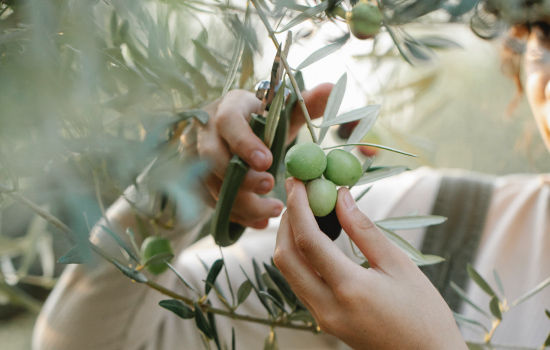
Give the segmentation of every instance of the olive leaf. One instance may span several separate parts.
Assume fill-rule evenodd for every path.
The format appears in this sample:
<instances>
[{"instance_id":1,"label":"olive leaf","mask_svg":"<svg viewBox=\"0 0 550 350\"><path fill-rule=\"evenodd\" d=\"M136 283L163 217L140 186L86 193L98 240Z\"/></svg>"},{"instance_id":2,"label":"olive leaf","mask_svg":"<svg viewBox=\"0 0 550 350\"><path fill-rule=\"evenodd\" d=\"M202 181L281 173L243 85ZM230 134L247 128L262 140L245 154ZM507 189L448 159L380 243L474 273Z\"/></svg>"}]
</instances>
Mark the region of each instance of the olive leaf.
<instances>
[{"instance_id":1,"label":"olive leaf","mask_svg":"<svg viewBox=\"0 0 550 350\"><path fill-rule=\"evenodd\" d=\"M363 196L371 190L372 186L373 185L366 187L365 189L361 191L358 195L354 197L354 201L357 202L362 199Z\"/></svg>"},{"instance_id":2,"label":"olive leaf","mask_svg":"<svg viewBox=\"0 0 550 350\"><path fill-rule=\"evenodd\" d=\"M371 118L375 121L380 111L380 105L371 105L362 107L349 112L343 114L331 120L325 121L317 127L323 128L335 125L343 124L365 118L367 119Z\"/></svg>"},{"instance_id":3,"label":"olive leaf","mask_svg":"<svg viewBox=\"0 0 550 350\"><path fill-rule=\"evenodd\" d=\"M468 297L465 291L458 286L457 284L452 281L450 283L451 288L467 303L473 307L476 310L485 316L490 320L491 316L477 305L470 299Z\"/></svg>"},{"instance_id":4,"label":"olive leaf","mask_svg":"<svg viewBox=\"0 0 550 350\"><path fill-rule=\"evenodd\" d=\"M492 297L496 296L496 294L486 281L481 276L470 263L467 266L467 271L470 278L484 291L490 296Z\"/></svg>"},{"instance_id":5,"label":"olive leaf","mask_svg":"<svg viewBox=\"0 0 550 350\"><path fill-rule=\"evenodd\" d=\"M430 265L438 263L444 261L445 259L437 256L431 255L424 255L409 243L396 233L385 228L377 225L385 236L391 240L395 245L403 251L419 266Z\"/></svg>"},{"instance_id":6,"label":"olive leaf","mask_svg":"<svg viewBox=\"0 0 550 350\"><path fill-rule=\"evenodd\" d=\"M284 32L301 23L326 10L329 4L325 1L313 7L311 7L304 11L299 15L294 18L281 29L276 32L277 34Z\"/></svg>"},{"instance_id":7,"label":"olive leaf","mask_svg":"<svg viewBox=\"0 0 550 350\"><path fill-rule=\"evenodd\" d=\"M511 303L511 307L514 307L529 299L529 298L533 296L542 290L549 285L550 285L550 278L548 278L542 282L534 288L513 302Z\"/></svg>"},{"instance_id":8,"label":"olive leaf","mask_svg":"<svg viewBox=\"0 0 550 350\"><path fill-rule=\"evenodd\" d=\"M439 49L446 49L455 48L462 49L463 47L455 41L445 38L438 36L425 36L423 37L416 38L416 42L417 41L426 46L430 48Z\"/></svg>"},{"instance_id":9,"label":"olive leaf","mask_svg":"<svg viewBox=\"0 0 550 350\"><path fill-rule=\"evenodd\" d=\"M168 300L163 300L159 302L160 306L172 312L180 317L184 319L190 319L195 317L195 313L190 307L180 300L174 299Z\"/></svg>"},{"instance_id":10,"label":"olive leaf","mask_svg":"<svg viewBox=\"0 0 550 350\"><path fill-rule=\"evenodd\" d=\"M493 272L494 278L496 282L500 292L501 293L503 297L505 297L505 293L503 285L500 277L496 269L494 269Z\"/></svg>"},{"instance_id":11,"label":"olive leaf","mask_svg":"<svg viewBox=\"0 0 550 350\"><path fill-rule=\"evenodd\" d=\"M213 338L218 350L221 350L221 345L219 339L217 328L216 324L215 315L214 313L208 312L207 315L209 324L212 331ZM210 302L208 302L208 305L211 306Z\"/></svg>"},{"instance_id":12,"label":"olive leaf","mask_svg":"<svg viewBox=\"0 0 550 350\"><path fill-rule=\"evenodd\" d=\"M184 285L191 290L197 293L199 293L198 292L195 287L176 270L171 264L167 262L167 265Z\"/></svg>"},{"instance_id":13,"label":"olive leaf","mask_svg":"<svg viewBox=\"0 0 550 350\"><path fill-rule=\"evenodd\" d=\"M146 276L140 272L133 269L118 262L114 260L110 260L123 274L137 282L141 283L145 283L149 281L148 280Z\"/></svg>"},{"instance_id":14,"label":"olive leaf","mask_svg":"<svg viewBox=\"0 0 550 350\"><path fill-rule=\"evenodd\" d=\"M174 257L174 254L170 252L162 252L160 253L155 255L144 261L142 265L144 267L157 264L164 263L171 261Z\"/></svg>"},{"instance_id":15,"label":"olive leaf","mask_svg":"<svg viewBox=\"0 0 550 350\"><path fill-rule=\"evenodd\" d=\"M82 264L87 262L87 260L83 258L80 252L78 245L76 245L71 248L63 255L57 260L58 263L63 264Z\"/></svg>"},{"instance_id":16,"label":"olive leaf","mask_svg":"<svg viewBox=\"0 0 550 350\"><path fill-rule=\"evenodd\" d=\"M204 315L200 306L197 302L194 302L194 307L195 321L198 328L208 339L213 339L214 337L213 331L208 321Z\"/></svg>"},{"instance_id":17,"label":"olive leaf","mask_svg":"<svg viewBox=\"0 0 550 350\"><path fill-rule=\"evenodd\" d=\"M212 54L210 49L203 43L193 38L192 41L195 46L196 51L205 62L217 72L225 77L227 75L226 68L223 64L218 61L216 57Z\"/></svg>"},{"instance_id":18,"label":"olive leaf","mask_svg":"<svg viewBox=\"0 0 550 350\"><path fill-rule=\"evenodd\" d=\"M411 216L395 217L382 220L376 221L376 224L384 227L389 230L402 230L420 228L440 224L446 221L447 219L446 217L433 215L428 215L426 216Z\"/></svg>"},{"instance_id":19,"label":"olive leaf","mask_svg":"<svg viewBox=\"0 0 550 350\"><path fill-rule=\"evenodd\" d=\"M231 60L227 77L222 91L221 96L222 97L228 92L232 85L238 70L239 65L241 61L245 46L245 31L243 30L238 37L234 52ZM244 28L243 29L248 27L250 10L250 7L247 7L245 14ZM238 18L236 14L234 19L238 22Z\"/></svg>"},{"instance_id":20,"label":"olive leaf","mask_svg":"<svg viewBox=\"0 0 550 350\"><path fill-rule=\"evenodd\" d=\"M296 303L297 298L290 286L279 270L275 267L264 263L264 267L269 276L274 283L283 295L288 304L293 308Z\"/></svg>"},{"instance_id":21,"label":"olive leaf","mask_svg":"<svg viewBox=\"0 0 550 350\"><path fill-rule=\"evenodd\" d=\"M484 325L479 322L466 317L453 311L452 311L455 321L457 321L457 323L460 323L474 325L478 327L479 327L485 331L485 333L489 333L489 331Z\"/></svg>"},{"instance_id":22,"label":"olive leaf","mask_svg":"<svg viewBox=\"0 0 550 350\"><path fill-rule=\"evenodd\" d=\"M268 288L267 291L260 291L261 296L262 295L273 302L275 306L279 308L281 311L285 312L283 300L281 299L280 295L276 294L278 293L272 289ZM268 292L271 291L272 293Z\"/></svg>"},{"instance_id":23,"label":"olive leaf","mask_svg":"<svg viewBox=\"0 0 550 350\"><path fill-rule=\"evenodd\" d=\"M247 279L250 283L256 294L260 300L264 307L272 317L276 317L276 314L269 304L264 296L260 293L260 289L254 285L245 271L241 265L241 269ZM256 277L256 278L261 280L261 277L257 276Z\"/></svg>"},{"instance_id":24,"label":"olive leaf","mask_svg":"<svg viewBox=\"0 0 550 350\"><path fill-rule=\"evenodd\" d=\"M497 319L502 320L502 315L501 311L500 302L497 296L493 296L490 301L489 306L491 312Z\"/></svg>"},{"instance_id":25,"label":"olive leaf","mask_svg":"<svg viewBox=\"0 0 550 350\"><path fill-rule=\"evenodd\" d=\"M194 118L198 120L201 124L206 125L209 119L209 115L206 111L199 109L195 109L187 111L181 112L177 114L178 118L182 121L192 118Z\"/></svg>"},{"instance_id":26,"label":"olive leaf","mask_svg":"<svg viewBox=\"0 0 550 350\"><path fill-rule=\"evenodd\" d=\"M365 184L377 181L384 178L396 175L408 170L408 168L404 166L396 166L394 167L385 167L377 169L373 171L366 172L358 181L355 185L356 186Z\"/></svg>"},{"instance_id":27,"label":"olive leaf","mask_svg":"<svg viewBox=\"0 0 550 350\"><path fill-rule=\"evenodd\" d=\"M209 293L224 265L223 260L221 259L217 259L213 264L209 271L206 279L205 290L205 296Z\"/></svg>"},{"instance_id":28,"label":"olive leaf","mask_svg":"<svg viewBox=\"0 0 550 350\"><path fill-rule=\"evenodd\" d=\"M140 263L140 259L134 251L116 234L111 230L105 226L103 225L98 225L113 238L119 246L121 248L136 262Z\"/></svg>"},{"instance_id":29,"label":"olive leaf","mask_svg":"<svg viewBox=\"0 0 550 350\"><path fill-rule=\"evenodd\" d=\"M271 149L276 132L277 128L280 118L285 99L285 78L283 81L273 100L269 109L268 114L266 120L265 135L264 140L267 147Z\"/></svg>"},{"instance_id":30,"label":"olive leaf","mask_svg":"<svg viewBox=\"0 0 550 350\"><path fill-rule=\"evenodd\" d=\"M323 123L327 122L332 119L336 117L337 114L343 100L346 89L347 83L347 73L344 73L339 79L333 88L331 92L327 101L323 116ZM321 144L325 136L328 131L328 127L322 127L320 130L319 139L318 143Z\"/></svg>"},{"instance_id":31,"label":"olive leaf","mask_svg":"<svg viewBox=\"0 0 550 350\"><path fill-rule=\"evenodd\" d=\"M237 294L237 299L238 305L242 304L247 298L252 290L253 286L251 282L248 279L242 283L239 288Z\"/></svg>"},{"instance_id":32,"label":"olive leaf","mask_svg":"<svg viewBox=\"0 0 550 350\"><path fill-rule=\"evenodd\" d=\"M310 55L301 63L300 63L296 69L297 71L301 70L314 63L331 54L341 48L347 42L350 36L348 32L346 35L339 39L335 42L317 50Z\"/></svg>"}]
</instances>

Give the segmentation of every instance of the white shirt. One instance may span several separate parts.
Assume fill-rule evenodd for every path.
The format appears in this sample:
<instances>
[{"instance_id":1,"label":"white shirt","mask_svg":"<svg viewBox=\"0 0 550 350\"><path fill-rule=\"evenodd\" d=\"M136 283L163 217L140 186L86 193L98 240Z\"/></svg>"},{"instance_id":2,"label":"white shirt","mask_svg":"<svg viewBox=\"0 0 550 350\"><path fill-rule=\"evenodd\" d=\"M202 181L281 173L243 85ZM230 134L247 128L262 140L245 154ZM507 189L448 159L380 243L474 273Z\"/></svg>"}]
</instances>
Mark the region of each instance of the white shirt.
<instances>
[{"instance_id":1,"label":"white shirt","mask_svg":"<svg viewBox=\"0 0 550 350\"><path fill-rule=\"evenodd\" d=\"M92 349L205 349L193 320L184 320L158 306L158 301L169 298L143 285L132 282L107 262L100 261L93 267L75 265L68 268L53 291L36 323L33 344L35 350ZM548 175L511 175L496 178L489 210L474 265L478 272L497 290L492 271L497 270L502 280L508 301L513 301L550 276L550 183ZM373 220L406 215L416 211L419 215L430 215L437 194L442 172L427 168L423 168L376 182L374 186L357 204ZM550 321L543 311L550 308L550 286L507 313L493 338L493 343L521 346L541 346L550 330ZM223 250L234 293L245 279L241 265L250 277L253 273L251 260L269 263L273 253L279 219L272 219L267 230L248 230L236 244ZM210 236L182 250L175 261L176 268L198 288L203 289L206 272L198 257L209 265L220 258L220 252ZM222 342L231 343L231 327L235 328L237 349L261 349L270 329L266 326L216 316L217 326ZM276 329L279 347L283 349L347 349L344 344L332 336L285 329ZM108 215L112 225L121 232L133 224L133 215L128 204L122 198L110 208ZM266 318L267 313L253 292L235 312L242 314ZM170 271L156 278L156 282L180 294L194 296ZM488 310L489 297L471 282L466 293L471 300ZM425 228L399 232L402 236L418 248L422 242ZM467 304L461 312L466 316L490 327L490 321ZM100 229L93 229L92 240L103 247L113 246L108 237ZM343 233L336 242L348 256L354 257L347 236ZM483 333L474 329L462 328L463 335L470 340L483 341ZM198 227L184 234L179 244L183 247L187 246L198 232ZM225 294L229 295L225 275L221 273L218 280ZM215 307L224 308L212 291L210 297Z\"/></svg>"}]
</instances>

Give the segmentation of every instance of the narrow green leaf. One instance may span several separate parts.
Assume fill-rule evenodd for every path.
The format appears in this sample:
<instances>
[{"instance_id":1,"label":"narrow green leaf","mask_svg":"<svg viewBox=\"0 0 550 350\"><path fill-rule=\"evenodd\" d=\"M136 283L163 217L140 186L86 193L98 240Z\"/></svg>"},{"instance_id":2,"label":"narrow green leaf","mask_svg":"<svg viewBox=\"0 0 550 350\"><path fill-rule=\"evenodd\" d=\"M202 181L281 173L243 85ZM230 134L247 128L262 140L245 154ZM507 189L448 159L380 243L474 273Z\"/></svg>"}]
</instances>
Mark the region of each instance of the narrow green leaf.
<instances>
[{"instance_id":1,"label":"narrow green leaf","mask_svg":"<svg viewBox=\"0 0 550 350\"><path fill-rule=\"evenodd\" d=\"M445 260L442 258L431 255L427 255L425 256L419 251L415 248L409 243L396 233L386 229L384 227L378 226L384 234L387 237L398 247L408 255L412 259L418 264L425 265L430 265Z\"/></svg>"},{"instance_id":2,"label":"narrow green leaf","mask_svg":"<svg viewBox=\"0 0 550 350\"><path fill-rule=\"evenodd\" d=\"M140 250L137 244L134 232L133 231L129 226L126 230L126 233L130 240L132 247L136 252L140 251Z\"/></svg>"},{"instance_id":3,"label":"narrow green leaf","mask_svg":"<svg viewBox=\"0 0 550 350\"><path fill-rule=\"evenodd\" d=\"M352 132L346 143L348 145L343 150L349 151L355 146L352 144L360 143L365 136L374 124L377 118L378 114L376 112L373 118L365 118L359 122Z\"/></svg>"},{"instance_id":4,"label":"narrow green leaf","mask_svg":"<svg viewBox=\"0 0 550 350\"><path fill-rule=\"evenodd\" d=\"M251 282L247 279L246 281L242 283L238 290L237 295L237 299L238 305L242 304L247 298L252 290L253 287Z\"/></svg>"},{"instance_id":5,"label":"narrow green leaf","mask_svg":"<svg viewBox=\"0 0 550 350\"><path fill-rule=\"evenodd\" d=\"M376 222L376 224L384 227L389 230L400 230L413 229L440 224L446 221L447 219L446 217L433 215L428 215L426 216L411 216L395 217L382 220Z\"/></svg>"},{"instance_id":6,"label":"narrow green leaf","mask_svg":"<svg viewBox=\"0 0 550 350\"><path fill-rule=\"evenodd\" d=\"M116 261L112 260L111 262L125 275L130 278L136 281L136 282L143 283L147 282L148 280L146 276L140 272L133 269L127 266L123 265Z\"/></svg>"},{"instance_id":7,"label":"narrow green leaf","mask_svg":"<svg viewBox=\"0 0 550 350\"><path fill-rule=\"evenodd\" d=\"M282 33L303 22L324 11L328 8L328 0L313 7L311 7L304 11L299 15L294 18L287 24L281 29L275 33Z\"/></svg>"},{"instance_id":8,"label":"narrow green leaf","mask_svg":"<svg viewBox=\"0 0 550 350\"><path fill-rule=\"evenodd\" d=\"M327 101L323 116L323 123L325 123L336 117L337 114L343 100L346 89L347 83L347 73L344 73L339 79L333 88L331 92ZM318 143L321 144L327 132L329 127L322 127L320 130L319 139Z\"/></svg>"},{"instance_id":9,"label":"narrow green leaf","mask_svg":"<svg viewBox=\"0 0 550 350\"><path fill-rule=\"evenodd\" d=\"M361 178L355 185L356 186L365 184L377 181L381 179L399 174L407 170L407 167L403 166L397 166L395 167L387 167L375 170L375 171L365 173Z\"/></svg>"},{"instance_id":10,"label":"narrow green leaf","mask_svg":"<svg viewBox=\"0 0 550 350\"><path fill-rule=\"evenodd\" d=\"M484 325L479 322L468 318L460 314L453 312L452 312L455 319L458 323L464 323L474 325L479 327L485 331L485 333L489 333L489 330Z\"/></svg>"},{"instance_id":11,"label":"narrow green leaf","mask_svg":"<svg viewBox=\"0 0 550 350\"><path fill-rule=\"evenodd\" d=\"M403 58L408 63L412 66L414 66L414 64L412 60L408 55L409 51L401 45L399 38L397 37L397 33L389 26L385 25L385 27L387 31L399 52Z\"/></svg>"},{"instance_id":12,"label":"narrow green leaf","mask_svg":"<svg viewBox=\"0 0 550 350\"><path fill-rule=\"evenodd\" d=\"M208 321L210 325L210 329L211 328L214 341L215 342L218 349L219 350L221 350L221 345L218 334L216 322L214 313L209 312L208 314L207 312ZM211 306L210 302L207 303Z\"/></svg>"},{"instance_id":13,"label":"narrow green leaf","mask_svg":"<svg viewBox=\"0 0 550 350\"><path fill-rule=\"evenodd\" d=\"M425 37L416 38L417 41L428 47L435 49L449 49L454 48L463 49L463 47L458 43L452 40L443 37L435 36L423 36Z\"/></svg>"},{"instance_id":14,"label":"narrow green leaf","mask_svg":"<svg viewBox=\"0 0 550 350\"><path fill-rule=\"evenodd\" d=\"M88 262L81 255L79 251L79 249L77 245L76 245L71 248L62 256L57 260L58 263L63 264L82 264Z\"/></svg>"},{"instance_id":15,"label":"narrow green leaf","mask_svg":"<svg viewBox=\"0 0 550 350\"><path fill-rule=\"evenodd\" d=\"M261 276L262 274L259 266L254 258L252 260L256 281L258 285L259 290L264 291L266 290L266 288L265 284L264 284Z\"/></svg>"},{"instance_id":16,"label":"narrow green leaf","mask_svg":"<svg viewBox=\"0 0 550 350\"><path fill-rule=\"evenodd\" d=\"M500 320L502 320L502 315L500 306L500 302L497 296L493 296L491 299L490 304L489 303L490 310L493 315Z\"/></svg>"},{"instance_id":17,"label":"narrow green leaf","mask_svg":"<svg viewBox=\"0 0 550 350\"><path fill-rule=\"evenodd\" d=\"M113 11L111 15L110 22L110 26L111 38L114 43L116 37L118 26L118 22L117 15L116 11Z\"/></svg>"},{"instance_id":18,"label":"narrow green leaf","mask_svg":"<svg viewBox=\"0 0 550 350\"><path fill-rule=\"evenodd\" d=\"M208 32L205 27L203 29L196 39L198 41L205 45L207 44L208 40ZM200 71L202 69L203 61L204 60L199 53L198 50L195 50L194 55L194 60L197 66L196 68Z\"/></svg>"},{"instance_id":19,"label":"narrow green leaf","mask_svg":"<svg viewBox=\"0 0 550 350\"><path fill-rule=\"evenodd\" d=\"M167 265L174 273L183 284L188 288L193 291L198 293L198 292L194 286L186 279L169 263L167 263Z\"/></svg>"},{"instance_id":20,"label":"narrow green leaf","mask_svg":"<svg viewBox=\"0 0 550 350\"><path fill-rule=\"evenodd\" d=\"M196 119L204 125L206 125L209 119L209 115L206 111L199 109L194 109L187 111L181 112L177 114L178 118L182 121L192 118Z\"/></svg>"},{"instance_id":21,"label":"narrow green leaf","mask_svg":"<svg viewBox=\"0 0 550 350\"><path fill-rule=\"evenodd\" d=\"M207 64L220 74L225 77L227 73L226 71L226 67L216 59L216 57L212 54L207 46L201 42L196 40L192 40L193 44L195 45L196 51Z\"/></svg>"},{"instance_id":22,"label":"narrow green leaf","mask_svg":"<svg viewBox=\"0 0 550 350\"><path fill-rule=\"evenodd\" d=\"M232 345L231 349L234 350L236 350L236 341L235 330L233 326L232 328L232 342L231 340Z\"/></svg>"},{"instance_id":23,"label":"narrow green leaf","mask_svg":"<svg viewBox=\"0 0 550 350\"><path fill-rule=\"evenodd\" d=\"M281 311L285 312L284 305L284 304L281 298L277 293L277 292L272 289L268 288L267 291L260 291L260 295L261 294L272 301ZM270 291L274 292L273 293L273 294L269 292Z\"/></svg>"},{"instance_id":24,"label":"narrow green leaf","mask_svg":"<svg viewBox=\"0 0 550 350\"><path fill-rule=\"evenodd\" d=\"M547 317L550 319L550 310L546 309L545 312Z\"/></svg>"},{"instance_id":25,"label":"narrow green leaf","mask_svg":"<svg viewBox=\"0 0 550 350\"><path fill-rule=\"evenodd\" d=\"M328 45L315 51L302 62L298 66L295 70L301 70L314 63L331 54L339 49L346 43L350 36L348 32L343 38L341 38L336 42Z\"/></svg>"},{"instance_id":26,"label":"narrow green leaf","mask_svg":"<svg viewBox=\"0 0 550 350\"><path fill-rule=\"evenodd\" d=\"M134 251L116 234L111 230L105 226L103 225L98 225L106 232L116 241L120 248L121 248L135 261L139 263L140 259Z\"/></svg>"},{"instance_id":27,"label":"narrow green leaf","mask_svg":"<svg viewBox=\"0 0 550 350\"><path fill-rule=\"evenodd\" d=\"M543 345L545 347L550 347L550 334L549 332L548 336L545 341Z\"/></svg>"},{"instance_id":28,"label":"narrow green leaf","mask_svg":"<svg viewBox=\"0 0 550 350\"><path fill-rule=\"evenodd\" d=\"M260 300L262 304L266 310L272 317L276 317L276 314L269 304L264 296L260 293L260 289L253 284L249 277L241 266L241 269L248 280L251 284L256 294ZM256 275L256 278L260 280L261 282L261 276ZM254 263L254 258L253 261Z\"/></svg>"},{"instance_id":29,"label":"narrow green leaf","mask_svg":"<svg viewBox=\"0 0 550 350\"><path fill-rule=\"evenodd\" d=\"M470 342L466 342L466 344L468 348L468 350L486 350L487 348L482 344Z\"/></svg>"},{"instance_id":30,"label":"narrow green leaf","mask_svg":"<svg viewBox=\"0 0 550 350\"><path fill-rule=\"evenodd\" d=\"M281 111L283 107L285 99L285 81L283 78L283 81L273 100L269 109L268 114L266 119L265 136L265 144L270 150L276 133L278 123L280 119Z\"/></svg>"},{"instance_id":31,"label":"narrow green leaf","mask_svg":"<svg viewBox=\"0 0 550 350\"><path fill-rule=\"evenodd\" d=\"M344 147L344 150L354 148L350 146L368 146L382 149L401 154L413 157L418 158L418 156L414 154L406 152L400 150L385 146L376 144L368 143L348 143L345 145L341 145L322 148L325 149L331 149L333 148ZM361 124L362 120L359 124Z\"/></svg>"},{"instance_id":32,"label":"narrow green leaf","mask_svg":"<svg viewBox=\"0 0 550 350\"><path fill-rule=\"evenodd\" d=\"M424 61L429 61L433 58L432 57L429 50L424 46L419 45L416 43L405 39L404 44L405 46L411 54L412 56L419 60Z\"/></svg>"},{"instance_id":33,"label":"narrow green leaf","mask_svg":"<svg viewBox=\"0 0 550 350\"><path fill-rule=\"evenodd\" d=\"M445 259L439 256L427 254L423 254L423 258L420 260L413 258L412 259L418 267L419 266L424 266L436 264L443 262Z\"/></svg>"},{"instance_id":34,"label":"narrow green leaf","mask_svg":"<svg viewBox=\"0 0 550 350\"><path fill-rule=\"evenodd\" d=\"M311 314L307 309L302 309L299 311L297 311L288 316L288 320L291 321L298 321L302 322L306 324L316 324L315 320Z\"/></svg>"},{"instance_id":35,"label":"narrow green leaf","mask_svg":"<svg viewBox=\"0 0 550 350\"><path fill-rule=\"evenodd\" d=\"M144 262L143 261L143 266L146 267L146 266L158 264L164 262L168 262L170 261L174 258L174 254L173 254L169 252L162 252L151 257Z\"/></svg>"},{"instance_id":36,"label":"narrow green leaf","mask_svg":"<svg viewBox=\"0 0 550 350\"><path fill-rule=\"evenodd\" d=\"M196 301L194 304L194 308L195 320L197 327L208 339L213 339L214 335L209 323L205 317L200 306Z\"/></svg>"},{"instance_id":37,"label":"narrow green leaf","mask_svg":"<svg viewBox=\"0 0 550 350\"><path fill-rule=\"evenodd\" d=\"M503 297L505 297L505 293L503 285L500 277L495 268L493 271L493 273L494 277L500 292L501 293Z\"/></svg>"},{"instance_id":38,"label":"narrow green leaf","mask_svg":"<svg viewBox=\"0 0 550 350\"><path fill-rule=\"evenodd\" d=\"M205 290L205 295L208 295L218 276L222 269L224 264L222 259L217 259L214 263L210 269L206 279Z\"/></svg>"},{"instance_id":39,"label":"narrow green leaf","mask_svg":"<svg viewBox=\"0 0 550 350\"><path fill-rule=\"evenodd\" d=\"M195 314L193 310L183 302L180 300L174 299L169 300L163 300L159 302L160 306L172 312L180 317L184 319L190 319L195 317Z\"/></svg>"},{"instance_id":40,"label":"narrow green leaf","mask_svg":"<svg viewBox=\"0 0 550 350\"><path fill-rule=\"evenodd\" d=\"M290 286L279 270L275 267L264 263L264 267L269 276L273 282L281 292L291 307L293 307L296 303L297 298Z\"/></svg>"},{"instance_id":41,"label":"narrow green leaf","mask_svg":"<svg viewBox=\"0 0 550 350\"><path fill-rule=\"evenodd\" d=\"M491 297L496 296L496 294L486 281L480 275L471 264L468 264L467 269L468 274L471 279L484 291Z\"/></svg>"},{"instance_id":42,"label":"narrow green leaf","mask_svg":"<svg viewBox=\"0 0 550 350\"><path fill-rule=\"evenodd\" d=\"M230 89L237 74L238 68L241 61L245 46L245 37L246 33L243 31L239 36L236 43L235 48L230 64L227 77L222 91L221 97L223 97ZM245 15L245 21L244 28L248 27L247 23L249 19L249 8L248 6ZM238 21L236 14L235 16L235 20Z\"/></svg>"},{"instance_id":43,"label":"narrow green leaf","mask_svg":"<svg viewBox=\"0 0 550 350\"><path fill-rule=\"evenodd\" d=\"M450 283L451 288L467 303L473 307L476 310L491 320L491 316L477 305L470 299L467 296L466 292L460 288L457 284L452 281Z\"/></svg>"},{"instance_id":44,"label":"narrow green leaf","mask_svg":"<svg viewBox=\"0 0 550 350\"><path fill-rule=\"evenodd\" d=\"M277 338L275 333L273 329L272 330L271 328L270 333L267 337L264 342L264 350L279 350Z\"/></svg>"},{"instance_id":45,"label":"narrow green leaf","mask_svg":"<svg viewBox=\"0 0 550 350\"><path fill-rule=\"evenodd\" d=\"M542 290L549 285L550 285L550 277L542 282L530 291L526 293L526 294L519 298L511 304L511 307L514 307L529 299L529 298L533 296Z\"/></svg>"},{"instance_id":46,"label":"narrow green leaf","mask_svg":"<svg viewBox=\"0 0 550 350\"><path fill-rule=\"evenodd\" d=\"M332 120L325 121L317 127L322 128L342 124L354 121L365 118L373 118L375 121L380 111L380 105L371 105L362 107L346 113L340 115L335 118L331 119Z\"/></svg>"},{"instance_id":47,"label":"narrow green leaf","mask_svg":"<svg viewBox=\"0 0 550 350\"><path fill-rule=\"evenodd\" d=\"M372 185L367 187L354 198L354 201L357 202L362 199L363 196L371 190L372 186Z\"/></svg>"}]
</instances>

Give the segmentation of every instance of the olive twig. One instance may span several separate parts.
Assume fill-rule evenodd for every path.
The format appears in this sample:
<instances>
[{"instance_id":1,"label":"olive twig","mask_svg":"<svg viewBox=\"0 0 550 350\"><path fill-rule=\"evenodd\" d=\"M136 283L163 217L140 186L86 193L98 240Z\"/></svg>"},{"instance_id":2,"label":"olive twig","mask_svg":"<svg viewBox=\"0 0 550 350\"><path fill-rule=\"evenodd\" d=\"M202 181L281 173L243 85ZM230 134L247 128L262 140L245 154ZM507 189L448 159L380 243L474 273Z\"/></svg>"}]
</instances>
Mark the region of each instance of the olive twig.
<instances>
[{"instance_id":1,"label":"olive twig","mask_svg":"<svg viewBox=\"0 0 550 350\"><path fill-rule=\"evenodd\" d=\"M285 53L281 51L281 60L285 68L286 73L290 79L293 87L296 93L297 99L303 112L304 117L305 117L308 129L311 135L312 139L314 143L319 143L316 134L315 136L314 128L302 95L294 75L288 63ZM256 9L259 16L267 30L277 50L279 50L280 45L270 24L267 19L265 14L259 5L257 0L251 0L253 4Z\"/></svg>"}]
</instances>

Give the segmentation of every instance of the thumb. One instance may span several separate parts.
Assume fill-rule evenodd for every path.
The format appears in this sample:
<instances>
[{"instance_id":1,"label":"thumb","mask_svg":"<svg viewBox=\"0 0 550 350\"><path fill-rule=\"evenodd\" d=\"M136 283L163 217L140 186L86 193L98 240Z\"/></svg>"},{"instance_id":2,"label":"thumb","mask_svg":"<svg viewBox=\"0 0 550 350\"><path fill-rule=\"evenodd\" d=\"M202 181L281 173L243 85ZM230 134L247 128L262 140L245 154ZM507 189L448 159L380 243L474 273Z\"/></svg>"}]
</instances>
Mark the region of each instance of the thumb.
<instances>
[{"instance_id":1,"label":"thumb","mask_svg":"<svg viewBox=\"0 0 550 350\"><path fill-rule=\"evenodd\" d=\"M405 259L410 260L407 255L394 245L381 231L357 206L351 194L347 188L343 187L338 190L338 196L336 208L336 212L343 229L367 259L373 268L379 268L386 271L396 266Z\"/></svg>"}]
</instances>

